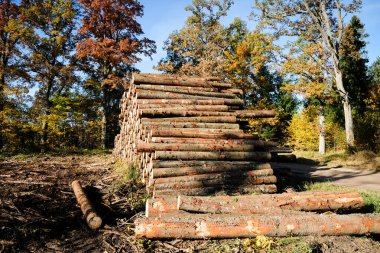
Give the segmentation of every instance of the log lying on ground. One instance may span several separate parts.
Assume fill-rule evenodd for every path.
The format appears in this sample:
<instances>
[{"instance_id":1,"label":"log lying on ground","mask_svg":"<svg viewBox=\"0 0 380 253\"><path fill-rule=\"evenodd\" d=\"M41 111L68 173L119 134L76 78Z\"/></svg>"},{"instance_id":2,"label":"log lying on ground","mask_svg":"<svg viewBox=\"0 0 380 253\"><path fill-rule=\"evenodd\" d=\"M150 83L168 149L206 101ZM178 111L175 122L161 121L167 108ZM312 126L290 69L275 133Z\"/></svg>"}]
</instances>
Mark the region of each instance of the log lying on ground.
<instances>
[{"instance_id":1,"label":"log lying on ground","mask_svg":"<svg viewBox=\"0 0 380 253\"><path fill-rule=\"evenodd\" d=\"M210 79L205 78L193 77L183 77L163 75L142 74L138 74L134 73L132 76L132 83L137 84L153 84L162 85L183 86L206 87L210 87L231 88L233 85L226 83L221 83L211 82Z\"/></svg>"},{"instance_id":2,"label":"log lying on ground","mask_svg":"<svg viewBox=\"0 0 380 253\"><path fill-rule=\"evenodd\" d=\"M295 236L318 235L362 235L370 233L380 234L380 215L376 214L326 215L316 214L306 214L300 215L288 214L286 215L275 215L271 216L265 215L211 215L202 215L178 217L142 218L135 220L135 234L137 237L156 238L174 238L189 239L254 237L259 235L274 236Z\"/></svg>"},{"instance_id":3,"label":"log lying on ground","mask_svg":"<svg viewBox=\"0 0 380 253\"><path fill-rule=\"evenodd\" d=\"M191 175L205 174L214 173L220 173L222 172L227 173L237 171L237 173L242 173L249 170L256 170L258 174L263 173L261 174L269 173L273 174L273 170L269 164L245 165L223 164L219 166L213 166L211 165L207 166L203 166L183 167L183 166L171 168L163 168L153 169L151 173L151 178L156 178L175 177Z\"/></svg>"},{"instance_id":4,"label":"log lying on ground","mask_svg":"<svg viewBox=\"0 0 380 253\"><path fill-rule=\"evenodd\" d=\"M262 161L266 161L270 160L271 156L270 152L216 152L218 151L212 152L199 152L191 151L193 152L183 151L156 151L154 155L154 159L161 160L227 160L234 161L232 160Z\"/></svg>"},{"instance_id":5,"label":"log lying on ground","mask_svg":"<svg viewBox=\"0 0 380 253\"><path fill-rule=\"evenodd\" d=\"M91 229L96 230L100 228L102 224L102 219L98 216L93 207L82 188L81 183L77 180L76 180L72 182L72 187L78 203L80 207L86 221L88 225Z\"/></svg>"},{"instance_id":6,"label":"log lying on ground","mask_svg":"<svg viewBox=\"0 0 380 253\"><path fill-rule=\"evenodd\" d=\"M249 213L259 207L277 208L304 211L332 211L342 209L358 209L364 207L364 201L360 194L356 192L346 192L342 193L336 192L304 192L300 193L289 193L255 196L237 196L193 197L182 196L178 198L178 209L192 212L211 213Z\"/></svg>"}]
</instances>

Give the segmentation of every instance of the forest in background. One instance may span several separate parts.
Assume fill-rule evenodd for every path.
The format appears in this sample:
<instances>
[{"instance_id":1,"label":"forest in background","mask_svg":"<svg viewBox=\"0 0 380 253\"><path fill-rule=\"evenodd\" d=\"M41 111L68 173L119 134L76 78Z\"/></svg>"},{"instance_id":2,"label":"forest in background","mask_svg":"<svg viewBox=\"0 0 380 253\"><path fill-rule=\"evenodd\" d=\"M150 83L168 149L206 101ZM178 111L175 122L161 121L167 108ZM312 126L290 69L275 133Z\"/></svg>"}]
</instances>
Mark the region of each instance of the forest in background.
<instances>
[{"instance_id":1,"label":"forest in background","mask_svg":"<svg viewBox=\"0 0 380 253\"><path fill-rule=\"evenodd\" d=\"M252 18L258 22L255 30L249 30L242 19L236 17L230 25L224 25L220 22L233 4L232 0L194 0L186 9L190 15L181 29L171 33L165 43L166 56L154 68L164 73L185 75L218 76L242 89L246 108L277 109L278 115L277 119L263 122L251 122L253 132L258 132L263 138L280 142L301 150L318 150L322 153L331 150L369 150L380 152L380 57L368 67L365 27L355 14L361 9L361 1L320 0L316 1L264 0L252 1ZM5 153L106 148L112 148L114 136L118 133L119 102L123 91L127 88L131 73L139 70L134 67L142 55L149 56L155 53L155 42L143 36L143 31L136 18L143 16L143 7L138 1L102 0L50 0L18 1L0 0L0 150Z\"/></svg>"}]
</instances>

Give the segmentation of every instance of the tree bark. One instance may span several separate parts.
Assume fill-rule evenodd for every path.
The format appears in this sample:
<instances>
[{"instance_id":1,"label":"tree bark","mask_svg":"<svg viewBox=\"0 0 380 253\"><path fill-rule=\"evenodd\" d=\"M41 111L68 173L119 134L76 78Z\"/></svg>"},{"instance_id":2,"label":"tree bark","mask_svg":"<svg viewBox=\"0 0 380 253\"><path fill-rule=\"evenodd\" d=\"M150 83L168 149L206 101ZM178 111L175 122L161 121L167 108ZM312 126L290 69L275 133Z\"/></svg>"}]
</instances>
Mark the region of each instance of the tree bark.
<instances>
[{"instance_id":1,"label":"tree bark","mask_svg":"<svg viewBox=\"0 0 380 253\"><path fill-rule=\"evenodd\" d=\"M178 217L166 217L140 218L135 221L135 233L136 237L157 238L203 239L206 238L231 238L254 237L259 235L272 236L301 236L312 235L316 236L327 235L363 235L369 233L380 234L380 215L376 214L327 215L313 214L304 214L300 215L289 214L285 215L275 215L271 216L265 215L215 215L211 216L207 215L202 215Z\"/></svg>"},{"instance_id":2,"label":"tree bark","mask_svg":"<svg viewBox=\"0 0 380 253\"><path fill-rule=\"evenodd\" d=\"M147 122L188 122L209 123L234 123L238 122L236 116L204 116L202 117L181 117L161 118L143 118L141 119L142 123Z\"/></svg>"},{"instance_id":3,"label":"tree bark","mask_svg":"<svg viewBox=\"0 0 380 253\"><path fill-rule=\"evenodd\" d=\"M208 91L192 90L177 88L171 88L163 87L165 88L157 87L149 87L137 86L137 92L141 91L142 92L156 92L154 91L165 92L174 93L192 95L199 96L214 97L223 98L227 98L232 99L237 98L235 94L230 93L216 92Z\"/></svg>"},{"instance_id":4,"label":"tree bark","mask_svg":"<svg viewBox=\"0 0 380 253\"><path fill-rule=\"evenodd\" d=\"M159 178L174 177L196 175L202 174L217 173L238 173L242 174L246 171L256 171L257 174L268 175L272 175L273 171L270 164L266 164L248 165L235 165L231 164L218 166L214 166L210 165L206 167L207 166L199 166L171 168L161 168L153 169L150 176L154 179Z\"/></svg>"},{"instance_id":5,"label":"tree bark","mask_svg":"<svg viewBox=\"0 0 380 253\"><path fill-rule=\"evenodd\" d=\"M4 125L3 123L5 119L4 111L5 107L5 96L4 92L5 86L5 75L3 72L3 70L0 70L0 114L0 151L3 149L4 145L4 137L3 133L4 129Z\"/></svg>"},{"instance_id":6,"label":"tree bark","mask_svg":"<svg viewBox=\"0 0 380 253\"><path fill-rule=\"evenodd\" d=\"M258 135L247 134L243 133L240 129L241 132L231 129L202 129L195 128L193 129L189 128L187 129L155 129L151 130L152 137L169 137L202 138L219 139L217 138L224 139L249 139L258 140Z\"/></svg>"},{"instance_id":7,"label":"tree bark","mask_svg":"<svg viewBox=\"0 0 380 253\"><path fill-rule=\"evenodd\" d=\"M182 196L178 197L178 209L191 212L210 213L250 213L254 211L258 208L276 208L303 211L323 211L350 210L359 209L364 206L364 201L360 194L356 192L301 192L299 193L287 193L267 195L226 196L204 197L198 197Z\"/></svg>"},{"instance_id":8,"label":"tree bark","mask_svg":"<svg viewBox=\"0 0 380 253\"><path fill-rule=\"evenodd\" d=\"M243 101L240 99L207 99L203 100L195 99L176 99L172 98L174 99L141 99L137 100L138 105L139 104L164 104L185 105L226 105L243 106Z\"/></svg>"},{"instance_id":9,"label":"tree bark","mask_svg":"<svg viewBox=\"0 0 380 253\"><path fill-rule=\"evenodd\" d=\"M72 182L72 187L78 203L80 207L86 221L88 225L91 229L96 230L100 228L102 224L102 219L98 216L93 207L82 188L81 183L77 180L76 180Z\"/></svg>"},{"instance_id":10,"label":"tree bark","mask_svg":"<svg viewBox=\"0 0 380 253\"><path fill-rule=\"evenodd\" d=\"M156 151L154 155L155 159L172 160L224 160L231 161L235 160L240 161L244 160L251 161L266 161L270 160L271 156L270 152L216 152L218 151L210 152L199 152L177 151Z\"/></svg>"},{"instance_id":11,"label":"tree bark","mask_svg":"<svg viewBox=\"0 0 380 253\"><path fill-rule=\"evenodd\" d=\"M320 106L319 115L319 153L321 154L325 154L325 146L326 148L325 141L325 120L323 106Z\"/></svg>"},{"instance_id":12,"label":"tree bark","mask_svg":"<svg viewBox=\"0 0 380 253\"><path fill-rule=\"evenodd\" d=\"M183 86L206 87L232 88L232 85L227 83L219 83L213 82L206 78L198 78L182 76L183 77L176 76L148 74L140 74L134 73L132 76L132 83L137 84L151 84L162 85Z\"/></svg>"},{"instance_id":13,"label":"tree bark","mask_svg":"<svg viewBox=\"0 0 380 253\"><path fill-rule=\"evenodd\" d=\"M207 144L203 143L197 144L187 144L171 143L167 144L157 143L146 143L140 141L137 145L137 152L142 152L165 151L238 151L251 152L255 150L255 147L252 145L230 144Z\"/></svg>"},{"instance_id":14,"label":"tree bark","mask_svg":"<svg viewBox=\"0 0 380 253\"><path fill-rule=\"evenodd\" d=\"M147 126L150 128L200 128L221 129L238 129L241 127L237 124L225 123L207 123L187 122L173 122L167 121L169 122L162 122L146 121L141 123L143 126Z\"/></svg>"}]
</instances>

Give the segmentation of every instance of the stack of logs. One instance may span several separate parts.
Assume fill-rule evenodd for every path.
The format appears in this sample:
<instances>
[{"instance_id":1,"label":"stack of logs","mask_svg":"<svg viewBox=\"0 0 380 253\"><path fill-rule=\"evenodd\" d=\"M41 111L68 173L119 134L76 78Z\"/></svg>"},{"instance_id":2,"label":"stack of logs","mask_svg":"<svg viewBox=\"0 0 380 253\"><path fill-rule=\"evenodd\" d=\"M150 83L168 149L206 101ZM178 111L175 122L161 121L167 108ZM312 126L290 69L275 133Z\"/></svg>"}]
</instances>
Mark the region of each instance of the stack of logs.
<instances>
[{"instance_id":1,"label":"stack of logs","mask_svg":"<svg viewBox=\"0 0 380 253\"><path fill-rule=\"evenodd\" d=\"M121 128L120 134L116 137L114 154L132 163L141 169L144 183L146 183L148 192L155 196L184 194L189 195L207 195L220 190L227 192L251 193L255 192L268 193L276 192L276 178L269 162L273 153L277 152L287 152L287 150L276 148L276 143L258 140L258 136L245 133L241 127L248 124L246 119L257 118L274 117L276 112L269 110L243 110L243 101L237 97L243 92L238 89L233 89L231 84L221 82L216 78L175 77L170 75L150 74L134 74L128 91L124 94L121 104L120 124Z\"/></svg>"},{"instance_id":2,"label":"stack of logs","mask_svg":"<svg viewBox=\"0 0 380 253\"><path fill-rule=\"evenodd\" d=\"M362 235L370 233L380 234L380 214L340 214L332 213L343 209L346 213L351 210L356 211L364 206L363 198L356 192L303 192L301 193L267 194L257 195L200 197L196 196L161 197L148 200L146 206L146 217L135 220L135 233L137 237L158 238L179 238L188 239L254 237L259 235L274 236L330 235Z\"/></svg>"}]
</instances>

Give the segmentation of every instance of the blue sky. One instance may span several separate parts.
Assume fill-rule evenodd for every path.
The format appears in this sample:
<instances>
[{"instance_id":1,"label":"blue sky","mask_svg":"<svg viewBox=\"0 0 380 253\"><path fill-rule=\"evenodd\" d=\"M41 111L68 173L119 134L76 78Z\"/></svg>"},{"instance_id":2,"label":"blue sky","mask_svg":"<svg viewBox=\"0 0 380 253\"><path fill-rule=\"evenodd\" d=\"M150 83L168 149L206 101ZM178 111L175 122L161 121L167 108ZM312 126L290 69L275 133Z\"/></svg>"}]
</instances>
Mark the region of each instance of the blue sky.
<instances>
[{"instance_id":1,"label":"blue sky","mask_svg":"<svg viewBox=\"0 0 380 253\"><path fill-rule=\"evenodd\" d=\"M143 58L141 62L136 65L142 72L158 72L153 70L153 66L157 65L158 61L166 55L162 48L164 42L172 31L180 29L184 24L187 17L191 13L184 10L185 6L190 5L192 0L139 0L144 6L144 16L138 20L142 26L145 36L155 41L157 46L157 53L150 58ZM370 64L375 61L377 57L380 57L380 0L364 0L361 12L357 14L365 26L366 33L370 36L367 39L368 44L367 46L368 56ZM254 0L235 0L235 4L231 8L228 16L221 21L226 24L231 23L235 17L239 17L246 21L250 29L254 29L254 22L249 20L249 16L251 12Z\"/></svg>"}]
</instances>

